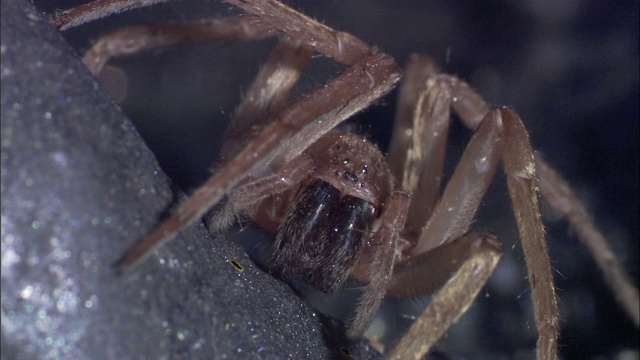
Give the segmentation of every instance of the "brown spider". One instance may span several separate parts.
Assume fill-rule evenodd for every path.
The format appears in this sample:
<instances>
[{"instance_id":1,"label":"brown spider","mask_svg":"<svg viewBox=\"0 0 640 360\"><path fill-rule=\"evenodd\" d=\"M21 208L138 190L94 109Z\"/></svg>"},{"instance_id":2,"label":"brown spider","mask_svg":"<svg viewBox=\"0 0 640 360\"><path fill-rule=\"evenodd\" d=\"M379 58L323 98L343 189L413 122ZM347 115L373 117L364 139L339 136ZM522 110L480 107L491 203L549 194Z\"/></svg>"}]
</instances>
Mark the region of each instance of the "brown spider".
<instances>
[{"instance_id":1,"label":"brown spider","mask_svg":"<svg viewBox=\"0 0 640 360\"><path fill-rule=\"evenodd\" d=\"M566 185L539 159L534 159L524 128L515 112L502 108L491 111L474 91L455 77L438 74L429 59L415 56L406 72L387 169L378 150L361 137L331 131L336 125L389 91L400 76L391 58L346 33L338 33L273 1L257 1L253 4L230 1L253 16L214 22L213 38L256 39L279 31L286 34L237 110L222 155L227 164L169 219L122 258L125 266L144 258L157 243L168 240L182 227L199 218L225 195L229 198L212 223L214 230L223 229L236 212L244 212L263 227L278 233L274 263L286 275L298 274L323 291L334 291L349 274L370 285L350 327L350 335L358 335L367 324L385 293L408 297L441 288L429 306L394 351L392 357L422 356L458 317L462 315L494 269L500 254L499 247L489 235L466 232L492 177L499 159L502 155L527 261L536 309L536 324L540 332L539 357L556 358L557 314L555 295L537 202L535 167L540 178L539 184L551 205L569 218L590 245L599 247L596 256L610 253ZM311 49L353 67L321 89L287 106L288 94L309 58ZM442 196L438 200L450 106L476 133ZM102 44L118 44L107 37L85 56L85 62L95 71L119 51L100 52ZM625 302L637 301L637 292L624 284L625 278L615 263L602 268L613 277L612 283L631 293L619 295ZM308 236L325 240L312 249L299 240ZM152 42L150 37L141 37L143 46ZM124 31L127 36L146 29ZM187 34L196 34L194 28L185 27ZM175 35L177 26L168 32ZM311 213L296 210L311 209Z\"/></svg>"}]
</instances>

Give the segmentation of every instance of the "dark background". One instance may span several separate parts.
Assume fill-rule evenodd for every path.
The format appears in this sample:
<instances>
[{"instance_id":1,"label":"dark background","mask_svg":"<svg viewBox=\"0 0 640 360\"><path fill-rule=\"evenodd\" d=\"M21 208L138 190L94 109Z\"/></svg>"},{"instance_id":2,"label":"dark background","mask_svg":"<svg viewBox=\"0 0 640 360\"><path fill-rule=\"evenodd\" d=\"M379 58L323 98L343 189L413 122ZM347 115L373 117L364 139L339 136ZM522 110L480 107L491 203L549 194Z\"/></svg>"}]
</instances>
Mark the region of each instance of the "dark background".
<instances>
[{"instance_id":1,"label":"dark background","mask_svg":"<svg viewBox=\"0 0 640 360\"><path fill-rule=\"evenodd\" d=\"M337 29L349 31L395 57L402 66L413 51L434 55L446 71L469 81L490 103L510 105L520 113L539 152L570 181L578 194L592 212L631 276L638 282L638 78L638 2L631 1L608 3L592 1L490 1L482 2L408 1L400 2L331 0L290 3L295 7ZM236 105L275 41L239 44L219 43L159 50L114 61L126 80L126 95L114 95L157 156L162 166L187 192L205 179L214 165L222 132ZM518 357L535 346L535 328L527 312L531 308L519 246L512 250L517 238L502 176L498 176L473 228L491 231L500 237L508 253L481 299L447 337L441 346L452 354L474 358ZM618 308L598 269L565 223L547 210L545 218L560 299L562 326L561 350L564 358L612 358L625 349L638 349L638 331ZM176 1L138 10L71 30L64 34L81 53L103 32L126 24L181 20L210 16L223 16L232 12L230 5L198 1ZM358 128L385 148L394 113L395 91L378 106L358 116ZM302 79L301 92L319 86L344 68L320 57ZM387 307L396 309L387 326L390 340L405 327L406 315L419 311L418 300L401 303L390 300ZM461 125L452 127L451 168L469 137ZM49 12L54 4L47 2L42 8ZM68 6L55 2L60 9Z\"/></svg>"}]
</instances>

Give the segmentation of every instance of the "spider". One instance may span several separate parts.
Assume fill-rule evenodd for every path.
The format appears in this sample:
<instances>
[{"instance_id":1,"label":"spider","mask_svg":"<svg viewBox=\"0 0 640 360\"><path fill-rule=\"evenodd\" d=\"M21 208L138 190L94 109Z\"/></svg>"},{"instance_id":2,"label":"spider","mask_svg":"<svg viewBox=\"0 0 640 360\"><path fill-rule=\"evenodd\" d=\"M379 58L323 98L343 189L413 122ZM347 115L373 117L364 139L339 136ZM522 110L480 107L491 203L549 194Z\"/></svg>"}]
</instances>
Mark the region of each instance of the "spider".
<instances>
[{"instance_id":1,"label":"spider","mask_svg":"<svg viewBox=\"0 0 640 360\"><path fill-rule=\"evenodd\" d=\"M514 112L503 108L488 113L486 105L472 89L454 77L438 74L427 59L416 56L406 73L400 102L426 104L431 113L417 118L411 127L402 120L422 111L405 109L408 114L399 114L396 133L389 157L390 170L384 169L379 151L369 150L375 160L349 154L335 157L331 168L323 173L325 151L320 144L343 142L342 148L367 143L361 138L329 131L338 123L375 100L392 87L398 76L392 60L377 50L344 33L336 33L286 8L281 8L286 15L277 15L278 2L255 2L266 8L263 15L246 4L237 4L250 14L258 15L260 21L243 23L241 30L252 30L248 37L265 36L275 30L286 33L290 38L284 40L264 68L265 78L258 77L236 114L223 153L228 165L171 218L122 260L131 265L150 250L149 243L168 239L167 234L198 218L226 194L228 200L212 226L222 229L232 213L245 212L258 223L274 231L280 226L278 238L275 246L283 251L273 259L285 274L299 274L324 291L333 291L349 273L371 285L350 329L352 336L362 331L385 291L407 296L439 288L460 263L465 263L437 295L458 307L447 321L428 320L428 313L439 306L437 296L417 324L429 323L434 338L420 342L411 340L426 330L414 327L395 350L415 354L424 353L448 326L461 315L494 268L500 253L499 247L489 235L466 232L503 150L514 206L518 217L529 268L542 266L529 275L538 309L538 327L541 331L539 353L542 358L554 358L557 322L554 291L544 245L535 192L534 156L526 143L526 132ZM326 258L341 259L338 271L316 275L326 264L297 263L295 269L289 266L298 259L314 257L294 241L303 230L293 228L300 222L299 211L284 211L286 207L305 208L312 197L331 193L336 186L346 194L337 197L350 200L346 208L356 211L356 220L342 225L356 230L343 232L347 255L335 253L344 249L328 246ZM305 61L293 55L309 51L305 46L354 67L328 84L329 93L318 91L290 107L284 105L291 82L269 90L267 85L283 64L291 64L297 77ZM476 133L455 174L438 203L438 180L445 143L424 139L447 130L449 103ZM552 205L560 209L563 201L575 209L580 206L570 194L563 194L561 185L541 159L536 159L541 187ZM311 122L317 114L328 117L309 125L287 120L267 124L268 116L256 118L255 114L269 113L282 120L308 106L313 109L306 120ZM252 102L252 90L273 92L275 100L266 105ZM443 273L432 278L433 284L416 286L415 276L421 276L432 267ZM438 125L444 128L418 136L420 127ZM481 179L478 183L464 184L465 172ZM424 166L436 169L424 177L420 169ZM340 94L350 99L346 102L333 98L322 98ZM315 39L320 30L329 32L324 39ZM367 174L382 175L382 179L370 180ZM248 130L256 130L252 140L247 139ZM402 274L410 274L407 283L400 281ZM461 280L471 284L457 286L454 280ZM418 180L432 183L424 189ZM536 223L527 231L527 220ZM520 159L508 158L520 151ZM438 309L438 318L448 310ZM303 199L291 200L298 192ZM329 173L338 174L338 179L330 178ZM407 342L422 348L419 352ZM425 150L432 144L436 151ZM461 295L446 294L457 290ZM554 199L553 194L567 196ZM539 246L527 251L526 246ZM278 146L284 138L286 146ZM88 59L89 65L99 63ZM525 149L515 150L524 143Z\"/></svg>"}]
</instances>

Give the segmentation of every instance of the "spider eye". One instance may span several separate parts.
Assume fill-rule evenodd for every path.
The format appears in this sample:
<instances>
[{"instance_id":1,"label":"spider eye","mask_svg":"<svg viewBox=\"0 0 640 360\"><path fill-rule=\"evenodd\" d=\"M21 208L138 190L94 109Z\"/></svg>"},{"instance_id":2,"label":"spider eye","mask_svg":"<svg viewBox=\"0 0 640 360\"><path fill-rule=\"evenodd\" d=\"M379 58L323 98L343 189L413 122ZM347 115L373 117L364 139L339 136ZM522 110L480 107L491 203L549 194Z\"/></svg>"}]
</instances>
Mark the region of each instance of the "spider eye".
<instances>
[{"instance_id":1,"label":"spider eye","mask_svg":"<svg viewBox=\"0 0 640 360\"><path fill-rule=\"evenodd\" d=\"M322 180L314 180L310 185L301 191L289 210L288 215L280 227L276 238L273 265L282 270L284 276L301 275L307 283L326 293L332 293L346 280L355 264L364 240L369 231L374 211L373 205L361 199L350 196L341 196L340 191Z\"/></svg>"}]
</instances>

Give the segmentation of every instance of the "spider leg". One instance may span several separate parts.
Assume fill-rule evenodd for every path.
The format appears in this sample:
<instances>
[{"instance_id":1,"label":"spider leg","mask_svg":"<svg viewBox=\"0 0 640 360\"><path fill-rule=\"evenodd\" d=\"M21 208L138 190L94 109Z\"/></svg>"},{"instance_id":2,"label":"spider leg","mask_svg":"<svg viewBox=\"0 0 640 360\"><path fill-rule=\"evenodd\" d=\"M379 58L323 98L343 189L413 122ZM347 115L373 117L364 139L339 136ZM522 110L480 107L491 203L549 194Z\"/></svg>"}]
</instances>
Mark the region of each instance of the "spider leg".
<instances>
[{"instance_id":1,"label":"spider leg","mask_svg":"<svg viewBox=\"0 0 640 360\"><path fill-rule=\"evenodd\" d=\"M429 56L414 54L410 60L400 92L394 130L388 157L391 171L400 184L401 188L413 194L412 199L419 199L411 202L407 222L403 231L403 238L414 244L418 241L418 236L430 218L440 196L440 191L449 125L451 107L457 111L470 128L475 130L488 112L486 104L469 86L453 77L446 75L439 75L437 65ZM422 241L420 251L424 251L437 246L436 241L445 239L431 237L433 244Z\"/></svg>"},{"instance_id":2,"label":"spider leg","mask_svg":"<svg viewBox=\"0 0 640 360\"><path fill-rule=\"evenodd\" d=\"M460 237L466 232L496 171L496 167L502 151L503 123L495 110L487 116L471 139L442 195L429 220L421 232L417 243L410 250L409 255L414 256L428 251Z\"/></svg>"},{"instance_id":3,"label":"spider leg","mask_svg":"<svg viewBox=\"0 0 640 360\"><path fill-rule=\"evenodd\" d=\"M231 191L228 195L228 199L221 210L217 211L210 219L207 223L209 231L213 233L219 233L225 230L232 225L238 213L242 213L248 211L267 197L273 195L278 196L278 194L290 189L293 185L301 182L304 178L308 177L309 172L313 171L314 165L313 161L308 157L303 154L289 162L281 169L275 173L259 179L238 186Z\"/></svg>"},{"instance_id":4,"label":"spider leg","mask_svg":"<svg viewBox=\"0 0 640 360\"><path fill-rule=\"evenodd\" d=\"M369 241L363 255L367 257L366 277L369 282L358 304L355 317L348 326L348 336L353 338L361 335L370 323L387 291L392 276L395 259L395 251L399 233L397 229L401 229L405 221L408 208L409 198L406 192L395 190L391 195L385 211L380 218L380 226Z\"/></svg>"},{"instance_id":5,"label":"spider leg","mask_svg":"<svg viewBox=\"0 0 640 360\"><path fill-rule=\"evenodd\" d=\"M471 233L464 236L456 242L443 245L443 249L457 243L468 249L468 256L456 272L434 296L428 306L413 323L408 332L403 337L390 354L388 359L421 359L444 333L465 313L489 278L497 265L502 253L500 246L491 235ZM427 253L417 258L418 263L409 268L423 272L418 267L431 267L430 260L440 264L443 260ZM460 255L459 249L454 249L454 255Z\"/></svg>"},{"instance_id":6,"label":"spider leg","mask_svg":"<svg viewBox=\"0 0 640 360\"><path fill-rule=\"evenodd\" d=\"M237 108L226 132L220 155L220 162L224 163L238 153L247 143L251 139L256 136L267 126L273 115L282 110L289 98L290 92L309 62L312 53L311 49L284 35L278 44L262 67Z\"/></svg>"},{"instance_id":7,"label":"spider leg","mask_svg":"<svg viewBox=\"0 0 640 360\"><path fill-rule=\"evenodd\" d=\"M466 230L492 177L481 175L493 174L498 157L502 154L504 161L504 170L525 256L534 303L534 314L539 335L538 348L538 356L542 359L553 359L557 358L558 320L557 303L549 257L545 241L535 184L535 170L534 157L524 125L515 113L506 109L495 109L489 113L481 123L468 148L469 150L477 136L487 136L481 134L487 123L495 124L495 141L482 151L474 152L474 156L467 159L467 150L446 189L441 200L424 230L418 243L412 251L414 255L429 249L434 237L440 241L455 238L457 234Z\"/></svg>"},{"instance_id":8,"label":"spider leg","mask_svg":"<svg viewBox=\"0 0 640 360\"><path fill-rule=\"evenodd\" d=\"M552 208L565 216L580 239L585 245L605 275L605 279L609 283L619 302L636 324L640 324L640 312L637 305L639 300L638 288L634 285L611 249L607 241L572 191L567 182L545 161L533 153L532 160L522 154L520 159L511 157L513 162L520 162L527 167L537 169L537 176L533 180L538 182L543 196ZM455 95L452 107L467 127L473 130L478 127L483 116L488 112L486 103L469 85L448 75L447 86ZM531 152L525 129L518 117L513 130L519 140L511 140L516 142L526 139L527 150L518 151ZM511 189L510 192L515 208L529 197L532 198L531 203L537 207L537 200L527 184L526 191L531 195L525 195L516 200ZM543 348L555 347L550 343L557 342L557 335L549 335L548 339L541 338L539 345L539 354L544 354ZM557 313L556 305L548 303L536 305L545 314ZM535 299L539 299L546 291L534 288L535 276L529 275ZM509 174L506 156L515 154L514 149L511 145L505 145L505 171ZM547 327L540 313L537 317L538 332L547 332L542 329ZM529 175L522 177L515 171L516 177L511 177L510 189L518 183L515 179L526 179ZM553 320L548 326L557 327L557 320ZM542 243L542 241L522 241L528 243ZM537 251L547 246L536 245ZM530 273L537 273L540 269L532 271L529 265ZM533 228L529 226L527 231L533 233ZM549 258L545 249L543 258ZM539 263L534 254L533 262ZM543 231L540 224L540 240ZM521 234L524 228L519 224ZM538 278L538 284L545 282ZM549 345L541 346L547 340ZM545 276L546 279L551 279L551 275ZM505 140L512 135L505 135ZM556 301L548 298L549 302ZM525 190L523 185L520 190Z\"/></svg>"},{"instance_id":9,"label":"spider leg","mask_svg":"<svg viewBox=\"0 0 640 360\"><path fill-rule=\"evenodd\" d=\"M577 198L566 181L545 160L534 154L532 159L525 160L531 163L527 166L537 169L537 177L535 177L540 187L540 193L552 208L565 216L581 241L587 248L605 275L605 279L613 291L621 305L627 312L638 327L640 323L640 311L637 305L640 299L638 288L634 285L610 247L607 240L588 214L583 205ZM449 85L455 93L464 95L458 97L465 100L454 102L453 107L468 128L475 129L478 125L480 120L487 110L486 104L469 85L452 77ZM505 154L513 154L512 149L505 146ZM515 130L519 133L526 131L522 125L522 130ZM530 276L530 280L533 290L534 280ZM540 326L545 324L538 323L538 330L541 331ZM527 139L527 148L529 143ZM518 123L522 122L518 119Z\"/></svg>"},{"instance_id":10,"label":"spider leg","mask_svg":"<svg viewBox=\"0 0 640 360\"><path fill-rule=\"evenodd\" d=\"M301 99L276 116L275 121L265 128L259 135L249 142L245 148L199 188L178 208L176 212L151 233L129 250L118 264L122 266L130 266L137 262L151 250L173 238L177 231L197 220L210 208L214 205L253 168L259 164L282 144L282 140L290 137L318 118L324 123L312 127L316 135L323 134L389 91L400 77L394 61L384 54L377 54L366 58L342 74L308 96ZM328 124L334 125L328 127L318 134L318 128ZM297 156L306 146L299 145L300 151L295 154Z\"/></svg>"},{"instance_id":11,"label":"spider leg","mask_svg":"<svg viewBox=\"0 0 640 360\"><path fill-rule=\"evenodd\" d=\"M596 226L584 207L575 195L568 183L554 170L538 156L536 160L536 165L540 188L540 192L553 209L563 214L569 221L573 229L592 255L598 265L604 273L606 281L613 290L619 302L627 312L638 327L640 323L640 313L638 288L634 286L631 279L618 260L601 231Z\"/></svg>"},{"instance_id":12,"label":"spider leg","mask_svg":"<svg viewBox=\"0 0 640 360\"><path fill-rule=\"evenodd\" d=\"M304 44L311 46L319 53L332 58L336 61L348 65L353 65L376 50L358 38L346 32L337 31L275 0L252 1L248 0L224 0L227 2L242 9L248 14L254 15L265 21L270 25Z\"/></svg>"},{"instance_id":13,"label":"spider leg","mask_svg":"<svg viewBox=\"0 0 640 360\"><path fill-rule=\"evenodd\" d=\"M567 181L544 160L538 155L534 155L540 192L551 208L565 216L580 240L589 251L605 275L605 279L613 291L621 305L626 311L637 326L640 326L640 309L637 305L640 297L637 286L635 286L612 250L607 240L587 212L585 208L575 195ZM467 84L452 77L450 85L454 92L458 94L464 94L465 101L458 101L453 103L454 109L469 129L475 129L484 115L488 112L486 105L479 95Z\"/></svg>"},{"instance_id":14,"label":"spider leg","mask_svg":"<svg viewBox=\"0 0 640 360\"><path fill-rule=\"evenodd\" d=\"M495 240L491 234L481 234L472 232L452 241L446 243L429 251L396 263L387 293L390 296L400 298L416 297L422 295L435 292L442 287L469 257L474 253L476 240L481 237L491 238L492 247L502 255L501 244Z\"/></svg>"},{"instance_id":15,"label":"spider leg","mask_svg":"<svg viewBox=\"0 0 640 360\"><path fill-rule=\"evenodd\" d=\"M337 31L275 0L254 1L240 0L227 0L225 1L240 8L248 14L256 17L278 30L308 46L312 47L314 51L331 58L338 62L351 66L362 63L363 59L381 56L378 60L371 61L370 64L375 67L385 67L390 66L390 62L394 62L392 58L372 47L356 37L346 32ZM347 105L363 108L382 96L388 89L384 93L374 89L379 80L366 71L362 71L360 76L368 78L370 82L367 87L364 83L360 85L350 81L337 81L337 87L358 87L363 96L356 100L343 99L344 107L337 107L298 131L273 153L270 168L278 168L302 152L310 144L314 142L349 116L343 117L349 110L351 115L359 110L351 111ZM394 84L399 78L399 70L394 76Z\"/></svg>"},{"instance_id":16,"label":"spider leg","mask_svg":"<svg viewBox=\"0 0 640 360\"><path fill-rule=\"evenodd\" d=\"M421 357L435 342L467 309L494 269L502 253L500 247L488 235L470 234L465 235L483 196L493 178L502 151L503 123L497 110L490 113L480 125L468 145L437 206L415 245L408 249L409 258L401 262L395 267L389 290L390 295L403 296L412 296L432 291L442 284L455 272L453 276L435 296L431 303L418 318L408 333L395 348L392 358ZM430 336L419 335L419 331L426 331ZM485 242L488 246L478 246Z\"/></svg>"},{"instance_id":17,"label":"spider leg","mask_svg":"<svg viewBox=\"0 0 640 360\"><path fill-rule=\"evenodd\" d=\"M538 203L537 188L535 182L536 172L534 156L525 127L516 113L505 109L501 109L492 113L501 118L504 125L504 145L503 149L504 169L507 176L507 183L519 231L528 271L528 276L534 302L534 315L539 336L537 347L537 356L541 359L556 359L559 325L559 319L556 294L551 269L549 256L544 236L544 232Z\"/></svg>"},{"instance_id":18,"label":"spider leg","mask_svg":"<svg viewBox=\"0 0 640 360\"><path fill-rule=\"evenodd\" d=\"M310 94L298 100L272 118L273 120L232 159L208 180L165 221L157 228L128 250L117 265L126 267L135 264L157 247L173 238L178 231L197 220L250 172L269 161L271 169L278 169L297 156L311 144L338 124L369 105L392 89L400 77L399 70L393 59L386 54L377 52L367 47L367 55L359 60L340 75ZM349 44L355 44L356 49L363 43L352 36L343 35L334 31L330 36L333 46L317 41L311 44L316 50L323 49L336 50L335 55L344 61L350 61L360 51L352 51ZM303 22L309 26L317 25L324 26L286 7L286 20ZM260 8L256 15L275 22L280 14L276 10ZM309 31L297 29L287 34L295 39L309 35ZM276 27L286 22L280 20ZM290 30L284 25L284 31Z\"/></svg>"},{"instance_id":19,"label":"spider leg","mask_svg":"<svg viewBox=\"0 0 640 360\"><path fill-rule=\"evenodd\" d=\"M230 17L219 19L208 19L187 23L169 24L141 25L122 28L116 30L99 38L85 54L82 59L83 63L87 66L94 75L98 75L111 58L133 54L158 47L212 41L243 41L263 39L273 34L272 29L264 24L255 24L255 18L247 17Z\"/></svg>"},{"instance_id":20,"label":"spider leg","mask_svg":"<svg viewBox=\"0 0 640 360\"><path fill-rule=\"evenodd\" d=\"M54 26L62 30L66 30L110 15L138 8L149 6L167 1L169 0L97 0L72 8L58 12L50 16L49 22Z\"/></svg>"},{"instance_id":21,"label":"spider leg","mask_svg":"<svg viewBox=\"0 0 640 360\"><path fill-rule=\"evenodd\" d=\"M480 124L454 173L417 242L409 251L409 256L416 256L458 238L465 233L492 179L500 156L504 154L505 170L508 180L508 185L529 270L529 277L535 304L536 323L540 336L538 347L539 357L546 359L556 358L558 323L556 298L537 200L537 195L534 188L535 168L532 152L525 129L516 114L504 109L496 109L488 114ZM472 125L476 116L472 110L483 106L484 102L466 85L453 77L442 75L441 79L453 93L454 110L461 110L461 115L468 125Z\"/></svg>"},{"instance_id":22,"label":"spider leg","mask_svg":"<svg viewBox=\"0 0 640 360\"><path fill-rule=\"evenodd\" d=\"M411 201L407 219L403 232L403 238L415 245L420 231L429 219L439 197L450 117L451 95L447 88L441 84L436 75L437 69L435 63L427 56L413 54L406 68L399 94L393 132L388 159L390 169L401 188L412 194L412 199L417 201Z\"/></svg>"}]
</instances>

